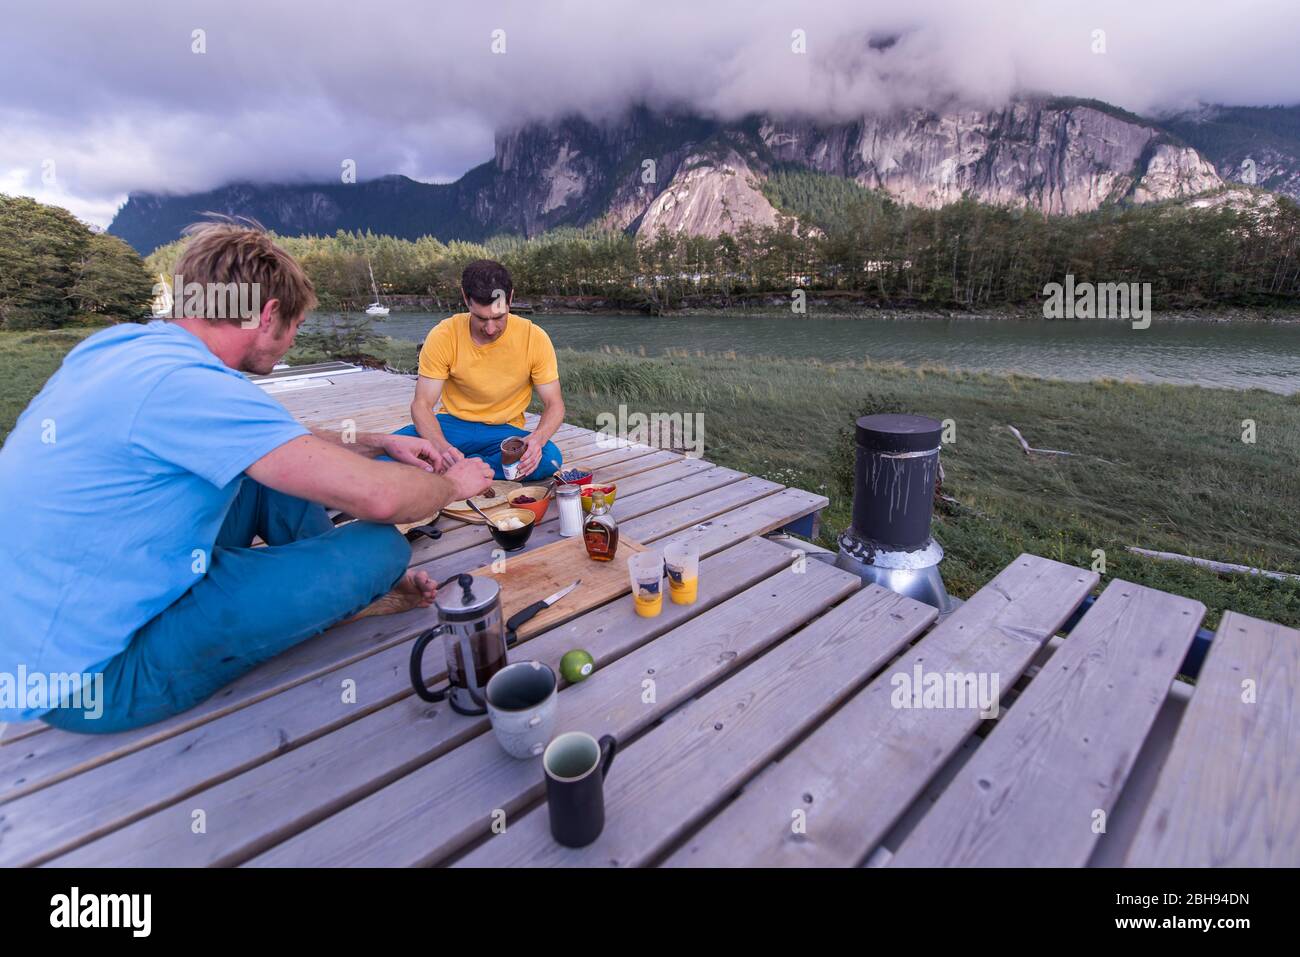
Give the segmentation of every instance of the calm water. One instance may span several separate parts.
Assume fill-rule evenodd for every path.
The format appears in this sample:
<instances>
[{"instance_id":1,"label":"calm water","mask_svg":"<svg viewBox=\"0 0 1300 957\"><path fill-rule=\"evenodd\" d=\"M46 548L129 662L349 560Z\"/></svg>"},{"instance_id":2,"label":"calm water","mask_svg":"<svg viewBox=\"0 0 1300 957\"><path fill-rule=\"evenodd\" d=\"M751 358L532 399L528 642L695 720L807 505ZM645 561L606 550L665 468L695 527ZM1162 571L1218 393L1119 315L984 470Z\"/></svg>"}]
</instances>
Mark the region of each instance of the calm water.
<instances>
[{"instance_id":1,"label":"calm water","mask_svg":"<svg viewBox=\"0 0 1300 957\"><path fill-rule=\"evenodd\" d=\"M547 330L556 346L596 351L607 346L657 356L669 349L844 360L898 361L908 365L935 364L971 370L1012 371L1048 377L1083 380L1106 377L1230 388L1259 388L1286 394L1300 392L1300 323L1228 323L1153 319L1150 328L1135 331L1128 322L916 318L898 319L830 319L547 315L531 317ZM420 340L443 315L403 313L375 323L376 330L394 338Z\"/></svg>"}]
</instances>

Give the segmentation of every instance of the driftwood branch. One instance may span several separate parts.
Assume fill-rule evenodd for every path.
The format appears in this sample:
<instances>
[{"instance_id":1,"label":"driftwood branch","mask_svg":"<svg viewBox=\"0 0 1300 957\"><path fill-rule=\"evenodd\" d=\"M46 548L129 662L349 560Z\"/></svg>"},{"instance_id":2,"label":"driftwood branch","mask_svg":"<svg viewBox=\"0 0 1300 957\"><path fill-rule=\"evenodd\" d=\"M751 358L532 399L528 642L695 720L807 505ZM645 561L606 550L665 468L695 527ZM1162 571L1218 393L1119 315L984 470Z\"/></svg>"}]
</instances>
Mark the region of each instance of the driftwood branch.
<instances>
[{"instance_id":1,"label":"driftwood branch","mask_svg":"<svg viewBox=\"0 0 1300 957\"><path fill-rule=\"evenodd\" d=\"M1075 454L1068 451L1031 448L1020 432L1015 426L1008 425L1008 429L1016 438L1027 455L1035 453L1038 454L1068 456Z\"/></svg>"},{"instance_id":2,"label":"driftwood branch","mask_svg":"<svg viewBox=\"0 0 1300 957\"><path fill-rule=\"evenodd\" d=\"M1008 429L1016 438L1027 456L1031 456L1035 454L1057 456L1076 456L1081 454L1085 457L1110 465L1116 464L1098 456L1085 453L1077 453L1066 451L1034 448L1029 445L1018 429L1013 426L1007 425Z\"/></svg>"},{"instance_id":3,"label":"driftwood branch","mask_svg":"<svg viewBox=\"0 0 1300 957\"><path fill-rule=\"evenodd\" d=\"M1300 575L1296 574L1272 571L1236 564L1215 561L1174 553L1150 550L1129 546L1126 550L1132 553L1161 560L1184 562L1220 573L1245 574L1257 575L1277 580L1290 581L1300 581Z\"/></svg>"}]
</instances>

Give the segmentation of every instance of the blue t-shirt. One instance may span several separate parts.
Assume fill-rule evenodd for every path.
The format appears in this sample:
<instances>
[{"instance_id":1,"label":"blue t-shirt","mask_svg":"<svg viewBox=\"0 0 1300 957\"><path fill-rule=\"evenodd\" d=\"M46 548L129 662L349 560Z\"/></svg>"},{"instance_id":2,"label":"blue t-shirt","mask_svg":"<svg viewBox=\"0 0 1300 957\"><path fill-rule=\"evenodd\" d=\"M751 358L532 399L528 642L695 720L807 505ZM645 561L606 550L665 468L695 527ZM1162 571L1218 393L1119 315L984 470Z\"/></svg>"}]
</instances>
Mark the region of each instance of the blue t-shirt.
<instances>
[{"instance_id":1,"label":"blue t-shirt","mask_svg":"<svg viewBox=\"0 0 1300 957\"><path fill-rule=\"evenodd\" d=\"M75 348L20 417L0 452L0 673L16 683L21 665L27 675L92 673L127 647L134 633L188 591L210 566L212 547L247 467L280 445L308 432L285 408L235 370L224 365L197 337L175 324L157 321L145 325L123 324L95 334ZM43 714L51 706L18 708L0 697L0 721L26 720Z\"/></svg>"}]
</instances>

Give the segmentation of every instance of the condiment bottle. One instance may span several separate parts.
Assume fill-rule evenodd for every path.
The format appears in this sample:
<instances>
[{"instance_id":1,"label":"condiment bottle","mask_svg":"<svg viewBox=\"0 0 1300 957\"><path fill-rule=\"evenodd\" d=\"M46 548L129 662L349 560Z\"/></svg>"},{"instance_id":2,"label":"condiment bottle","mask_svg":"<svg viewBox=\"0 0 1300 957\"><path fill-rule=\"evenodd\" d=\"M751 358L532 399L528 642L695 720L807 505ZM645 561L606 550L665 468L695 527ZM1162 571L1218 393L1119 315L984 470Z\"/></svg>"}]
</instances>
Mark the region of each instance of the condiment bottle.
<instances>
[{"instance_id":1,"label":"condiment bottle","mask_svg":"<svg viewBox=\"0 0 1300 957\"><path fill-rule=\"evenodd\" d=\"M559 534L563 537L574 537L582 534L583 516L581 504L581 489L577 486L565 485L557 488L555 494L558 505L560 521L560 527Z\"/></svg>"},{"instance_id":2,"label":"condiment bottle","mask_svg":"<svg viewBox=\"0 0 1300 957\"><path fill-rule=\"evenodd\" d=\"M590 558L597 561L611 561L615 557L619 534L617 524L610 512L604 493L593 490L592 497L591 513L583 527L584 542Z\"/></svg>"}]
</instances>

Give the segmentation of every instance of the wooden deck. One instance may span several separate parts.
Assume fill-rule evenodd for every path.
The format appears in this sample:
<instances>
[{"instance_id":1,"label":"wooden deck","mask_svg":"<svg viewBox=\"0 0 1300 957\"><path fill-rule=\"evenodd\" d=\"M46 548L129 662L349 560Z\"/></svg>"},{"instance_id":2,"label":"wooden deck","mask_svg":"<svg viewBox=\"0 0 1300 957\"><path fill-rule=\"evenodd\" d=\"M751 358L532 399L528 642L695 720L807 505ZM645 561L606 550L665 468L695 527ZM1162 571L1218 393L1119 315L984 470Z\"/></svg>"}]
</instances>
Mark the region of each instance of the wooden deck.
<instances>
[{"instance_id":1,"label":"wooden deck","mask_svg":"<svg viewBox=\"0 0 1300 957\"><path fill-rule=\"evenodd\" d=\"M606 783L607 824L596 844L568 850L550 840L539 760L510 759L497 745L486 718L463 717L414 697L406 675L410 645L428 623L428 611L336 627L259 668L189 713L135 732L87 738L31 725L9 727L0 745L0 863L8 865L711 865L1300 865L1300 632L1241 616L1225 615L1195 686L1174 680L1205 612L1199 603L1115 579L1064 640L1058 634L1099 581L1095 573L1024 554L941 624L932 610L814 559L799 563L789 544L762 537L823 508L825 498L671 452L636 446L607 449L587 430L565 425L555 437L567 460L620 485L614 510L624 533L656 549L675 541L696 541L703 555L698 603L639 619L626 596L520 642L510 657L550 663L575 646L593 652L598 671L560 693L558 729L616 734L621 746ZM274 394L304 421L332 428L390 429L407 422L411 380L376 372L318 377ZM900 707L899 676L920 674L998 675L1003 708L996 720L981 718L978 706ZM414 546L412 562L440 578L489 563L493 547L484 528L466 525ZM557 540L553 511L528 547Z\"/></svg>"}]
</instances>

